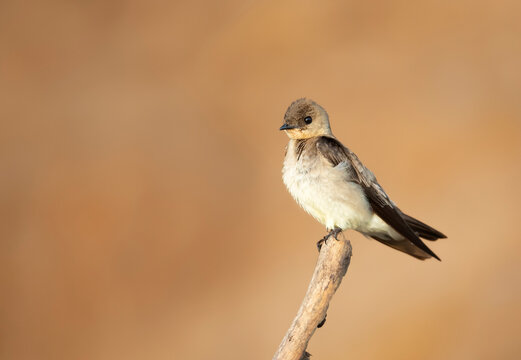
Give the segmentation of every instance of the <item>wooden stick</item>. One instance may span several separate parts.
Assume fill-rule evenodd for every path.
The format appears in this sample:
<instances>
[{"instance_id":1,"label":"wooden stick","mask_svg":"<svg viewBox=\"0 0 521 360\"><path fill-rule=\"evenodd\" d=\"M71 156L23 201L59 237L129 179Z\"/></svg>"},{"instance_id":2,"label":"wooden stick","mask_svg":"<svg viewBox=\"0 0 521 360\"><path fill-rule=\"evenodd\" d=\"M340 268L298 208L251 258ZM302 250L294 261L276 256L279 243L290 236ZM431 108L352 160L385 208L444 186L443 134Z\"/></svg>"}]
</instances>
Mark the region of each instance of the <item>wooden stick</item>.
<instances>
[{"instance_id":1,"label":"wooden stick","mask_svg":"<svg viewBox=\"0 0 521 360\"><path fill-rule=\"evenodd\" d=\"M306 351L308 343L318 326L325 318L329 304L348 268L352 253L351 243L346 239L342 233L339 237L338 241L331 237L327 242L323 244L321 249L313 275L306 294L295 318L273 358L273 360L298 360L309 359L309 355Z\"/></svg>"}]
</instances>

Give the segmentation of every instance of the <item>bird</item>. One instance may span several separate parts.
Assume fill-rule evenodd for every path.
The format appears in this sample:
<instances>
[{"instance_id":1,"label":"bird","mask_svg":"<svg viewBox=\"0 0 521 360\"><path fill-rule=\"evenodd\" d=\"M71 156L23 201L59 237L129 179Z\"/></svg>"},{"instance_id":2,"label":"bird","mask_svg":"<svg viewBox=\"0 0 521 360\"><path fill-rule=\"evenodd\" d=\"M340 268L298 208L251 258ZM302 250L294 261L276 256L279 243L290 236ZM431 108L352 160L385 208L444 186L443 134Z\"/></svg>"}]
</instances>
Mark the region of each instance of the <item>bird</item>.
<instances>
[{"instance_id":1,"label":"bird","mask_svg":"<svg viewBox=\"0 0 521 360\"><path fill-rule=\"evenodd\" d=\"M337 239L338 234L345 230L355 230L388 246L422 260L430 258L440 259L421 239L432 241L446 237L443 233L401 211L389 197L377 180L375 176L359 159L356 154L342 144L332 133L328 114L324 108L309 98L300 98L290 104L284 116L284 122L280 129L286 133L289 138L282 169L283 182L292 196L303 209L326 227L327 233L317 244L319 251L323 243L332 236Z\"/></svg>"}]
</instances>

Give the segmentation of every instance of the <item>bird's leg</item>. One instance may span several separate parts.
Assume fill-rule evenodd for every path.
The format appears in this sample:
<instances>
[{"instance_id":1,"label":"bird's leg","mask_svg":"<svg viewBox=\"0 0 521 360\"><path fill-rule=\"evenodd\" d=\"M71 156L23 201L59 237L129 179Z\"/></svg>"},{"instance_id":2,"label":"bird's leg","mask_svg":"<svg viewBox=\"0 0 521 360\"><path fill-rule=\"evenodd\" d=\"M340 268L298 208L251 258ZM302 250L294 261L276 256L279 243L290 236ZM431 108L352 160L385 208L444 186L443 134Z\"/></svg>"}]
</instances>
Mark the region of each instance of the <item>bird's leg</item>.
<instances>
[{"instance_id":1,"label":"bird's leg","mask_svg":"<svg viewBox=\"0 0 521 360\"><path fill-rule=\"evenodd\" d=\"M332 236L337 240L338 240L337 235L342 232L342 229L338 227L335 227L335 228L329 231L327 235L317 242L317 246L319 253L321 249L321 248L324 243L327 243L327 240Z\"/></svg>"},{"instance_id":2,"label":"bird's leg","mask_svg":"<svg viewBox=\"0 0 521 360\"><path fill-rule=\"evenodd\" d=\"M332 235L335 239L336 240L338 241L339 239L337 238L338 234L339 234L344 230L340 229L342 228L336 227L334 229L330 231L329 235L331 236Z\"/></svg>"}]
</instances>

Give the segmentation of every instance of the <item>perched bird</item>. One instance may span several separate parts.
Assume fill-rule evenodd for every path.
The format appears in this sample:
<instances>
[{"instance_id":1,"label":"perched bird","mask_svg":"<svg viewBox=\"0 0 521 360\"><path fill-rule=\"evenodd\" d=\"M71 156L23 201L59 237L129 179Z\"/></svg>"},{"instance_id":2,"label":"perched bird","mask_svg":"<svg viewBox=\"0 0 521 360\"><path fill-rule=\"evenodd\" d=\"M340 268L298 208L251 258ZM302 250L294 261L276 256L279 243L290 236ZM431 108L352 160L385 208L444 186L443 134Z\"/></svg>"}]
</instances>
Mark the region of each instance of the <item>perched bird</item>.
<instances>
[{"instance_id":1,"label":"perched bird","mask_svg":"<svg viewBox=\"0 0 521 360\"><path fill-rule=\"evenodd\" d=\"M290 140L287 146L282 173L284 182L289 191L301 207L326 227L328 234L317 243L320 249L321 244L331 236L337 237L340 232L347 229L353 229L384 244L422 260L432 257L440 260L438 256L425 245L420 238L433 241L447 236L418 220L404 213L391 201L370 170L365 167L354 153L337 140L331 130L328 115L324 108L311 100L303 98L293 102L286 111L283 125L279 128L287 133Z\"/></svg>"}]
</instances>

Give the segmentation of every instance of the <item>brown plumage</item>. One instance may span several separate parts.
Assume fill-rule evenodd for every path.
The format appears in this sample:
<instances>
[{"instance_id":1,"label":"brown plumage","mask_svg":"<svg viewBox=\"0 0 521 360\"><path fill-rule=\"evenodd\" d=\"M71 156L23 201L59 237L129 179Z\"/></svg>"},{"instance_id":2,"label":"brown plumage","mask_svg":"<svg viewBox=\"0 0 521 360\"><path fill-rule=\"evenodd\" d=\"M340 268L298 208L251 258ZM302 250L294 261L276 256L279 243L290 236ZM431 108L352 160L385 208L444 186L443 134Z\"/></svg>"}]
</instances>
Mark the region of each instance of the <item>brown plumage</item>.
<instances>
[{"instance_id":1,"label":"brown plumage","mask_svg":"<svg viewBox=\"0 0 521 360\"><path fill-rule=\"evenodd\" d=\"M370 170L365 167L354 153L340 143L332 134L327 113L321 106L308 99L299 99L290 105L284 117L285 122L281 129L286 131L291 140L288 145L283 170L283 179L290 192L301 206L330 230L341 229L354 229L391 247L421 259L433 257L439 260L438 256L421 241L420 237L431 241L446 237L442 233L416 219L405 214L391 201Z\"/></svg>"}]
</instances>

